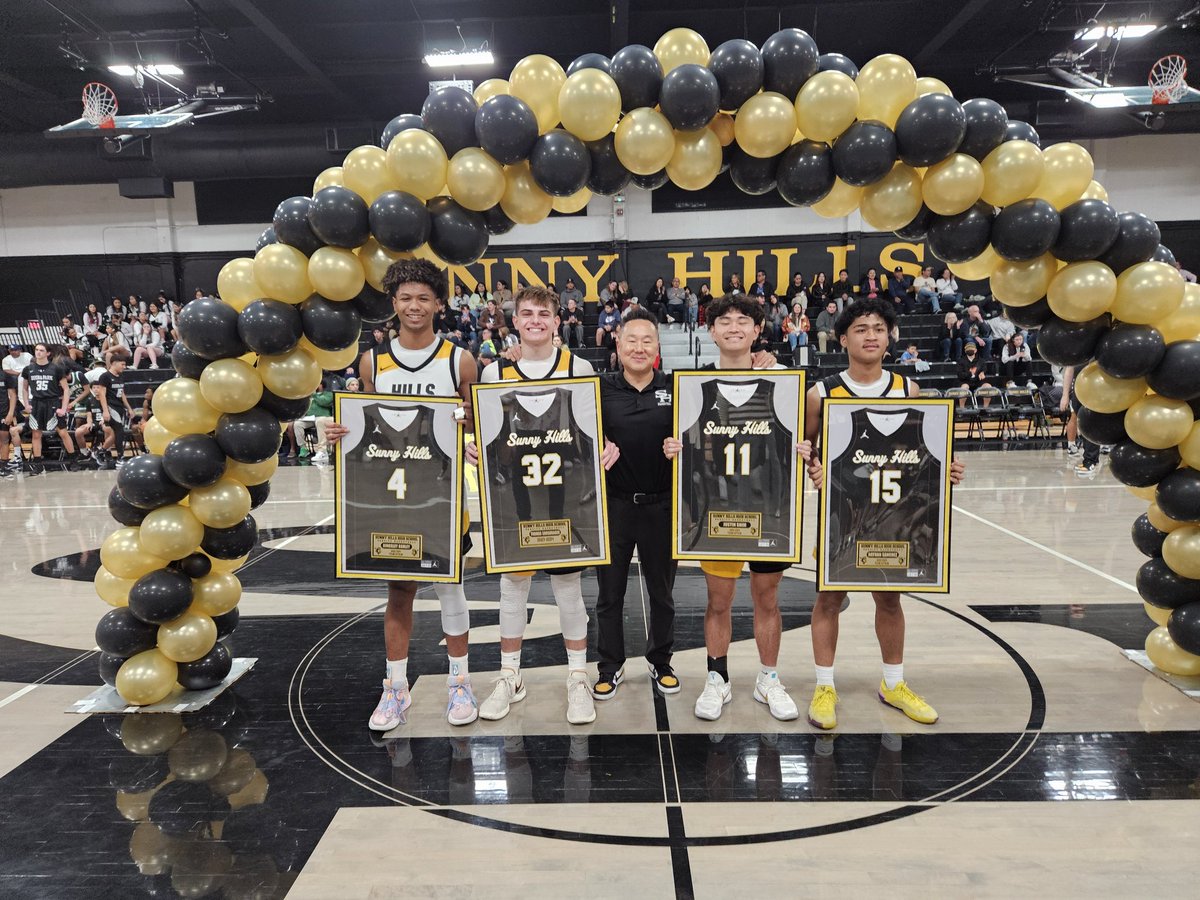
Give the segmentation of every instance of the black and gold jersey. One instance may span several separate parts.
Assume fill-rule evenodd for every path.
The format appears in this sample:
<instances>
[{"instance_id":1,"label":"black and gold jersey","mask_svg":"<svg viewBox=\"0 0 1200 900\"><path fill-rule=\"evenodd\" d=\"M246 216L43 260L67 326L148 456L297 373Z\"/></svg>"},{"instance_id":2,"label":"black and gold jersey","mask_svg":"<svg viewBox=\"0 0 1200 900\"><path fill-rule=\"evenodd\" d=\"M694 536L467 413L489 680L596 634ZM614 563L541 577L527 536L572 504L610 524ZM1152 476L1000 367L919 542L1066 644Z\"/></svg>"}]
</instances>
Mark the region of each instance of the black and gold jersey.
<instances>
[{"instance_id":1,"label":"black and gold jersey","mask_svg":"<svg viewBox=\"0 0 1200 900\"><path fill-rule=\"evenodd\" d=\"M376 392L431 397L455 397L459 389L459 359L464 350L439 337L433 344L420 350L408 350L401 347L398 339L392 339L388 344L376 346L371 353L372 379Z\"/></svg>"}]
</instances>

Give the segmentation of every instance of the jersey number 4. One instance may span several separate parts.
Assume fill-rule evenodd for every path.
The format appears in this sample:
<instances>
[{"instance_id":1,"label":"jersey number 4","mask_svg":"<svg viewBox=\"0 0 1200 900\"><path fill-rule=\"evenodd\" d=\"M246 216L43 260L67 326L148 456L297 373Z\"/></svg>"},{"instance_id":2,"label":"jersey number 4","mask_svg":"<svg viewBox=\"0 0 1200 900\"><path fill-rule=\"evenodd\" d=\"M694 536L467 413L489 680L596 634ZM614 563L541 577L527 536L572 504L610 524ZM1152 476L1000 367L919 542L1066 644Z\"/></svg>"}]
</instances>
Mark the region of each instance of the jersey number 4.
<instances>
[{"instance_id":1,"label":"jersey number 4","mask_svg":"<svg viewBox=\"0 0 1200 900\"><path fill-rule=\"evenodd\" d=\"M751 449L748 443L737 445L731 443L725 445L724 452L726 467L725 476L734 476L739 475L748 476L750 472L750 465ZM738 465L740 456L740 466Z\"/></svg>"},{"instance_id":2,"label":"jersey number 4","mask_svg":"<svg viewBox=\"0 0 1200 900\"><path fill-rule=\"evenodd\" d=\"M901 500L901 488L900 479L902 474L899 470L881 469L873 469L869 477L871 484L871 502L876 504L880 503L895 504Z\"/></svg>"},{"instance_id":3,"label":"jersey number 4","mask_svg":"<svg viewBox=\"0 0 1200 900\"><path fill-rule=\"evenodd\" d=\"M387 489L393 492L398 500L405 500L407 487L404 468L398 466L394 470L387 483Z\"/></svg>"},{"instance_id":4,"label":"jersey number 4","mask_svg":"<svg viewBox=\"0 0 1200 900\"><path fill-rule=\"evenodd\" d=\"M524 486L532 487L544 485L561 485L563 481L560 471L562 461L559 453L547 453L540 455L528 454L521 457L521 465L525 467L526 471L522 478Z\"/></svg>"}]
</instances>

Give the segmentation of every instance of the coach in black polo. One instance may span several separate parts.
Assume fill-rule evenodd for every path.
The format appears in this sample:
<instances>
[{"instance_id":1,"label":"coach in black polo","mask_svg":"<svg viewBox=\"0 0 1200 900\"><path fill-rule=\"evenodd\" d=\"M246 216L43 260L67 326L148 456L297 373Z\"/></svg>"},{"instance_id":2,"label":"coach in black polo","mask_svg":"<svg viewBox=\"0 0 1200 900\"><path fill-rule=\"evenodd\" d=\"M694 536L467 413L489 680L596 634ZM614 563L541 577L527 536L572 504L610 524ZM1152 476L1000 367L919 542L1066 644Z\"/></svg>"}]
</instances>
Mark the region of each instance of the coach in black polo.
<instances>
[{"instance_id":1,"label":"coach in black polo","mask_svg":"<svg viewBox=\"0 0 1200 900\"><path fill-rule=\"evenodd\" d=\"M664 694L678 693L681 686L670 665L674 635L674 602L672 594L677 565L671 554L671 464L662 451L663 440L673 433L672 380L653 366L659 352L658 322L652 313L635 306L620 323L615 347L622 370L601 377L601 399L605 437L620 448L620 457L606 475L611 565L596 568L599 586L597 606L599 674L592 693L599 700L613 697L624 675L625 651L623 611L631 557L636 546L649 600L649 635L644 653L657 689Z\"/></svg>"}]
</instances>

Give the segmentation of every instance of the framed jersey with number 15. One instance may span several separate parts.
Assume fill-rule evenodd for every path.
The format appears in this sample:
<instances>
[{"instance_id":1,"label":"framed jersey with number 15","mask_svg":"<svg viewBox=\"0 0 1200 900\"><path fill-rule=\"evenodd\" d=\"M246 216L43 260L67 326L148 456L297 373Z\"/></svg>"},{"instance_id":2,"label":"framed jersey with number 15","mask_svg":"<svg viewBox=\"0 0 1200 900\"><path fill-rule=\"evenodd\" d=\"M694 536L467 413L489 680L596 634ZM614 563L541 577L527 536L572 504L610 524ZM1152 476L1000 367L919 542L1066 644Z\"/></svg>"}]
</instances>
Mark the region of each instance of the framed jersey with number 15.
<instances>
[{"instance_id":1,"label":"framed jersey with number 15","mask_svg":"<svg viewBox=\"0 0 1200 900\"><path fill-rule=\"evenodd\" d=\"M820 497L817 579L819 591L893 591L916 590L931 593L949 592L950 526L950 463L952 456L954 401L945 399L889 398L826 398L823 402L821 445L825 481Z\"/></svg>"},{"instance_id":2,"label":"framed jersey with number 15","mask_svg":"<svg viewBox=\"0 0 1200 900\"><path fill-rule=\"evenodd\" d=\"M462 575L464 533L462 475L463 429L455 415L460 399L379 394L341 393L335 394L335 419L350 431L337 445L335 476L336 577L431 582L458 582Z\"/></svg>"}]
</instances>

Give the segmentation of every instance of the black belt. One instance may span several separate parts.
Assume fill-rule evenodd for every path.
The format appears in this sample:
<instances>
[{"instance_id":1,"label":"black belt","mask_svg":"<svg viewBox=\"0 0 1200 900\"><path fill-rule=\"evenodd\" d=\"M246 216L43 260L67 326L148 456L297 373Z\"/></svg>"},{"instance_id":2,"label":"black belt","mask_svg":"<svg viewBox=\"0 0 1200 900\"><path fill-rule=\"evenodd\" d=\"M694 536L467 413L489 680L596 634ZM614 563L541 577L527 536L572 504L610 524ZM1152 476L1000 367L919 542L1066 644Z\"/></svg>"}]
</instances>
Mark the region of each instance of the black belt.
<instances>
[{"instance_id":1,"label":"black belt","mask_svg":"<svg viewBox=\"0 0 1200 900\"><path fill-rule=\"evenodd\" d=\"M612 497L628 501L636 505L648 505L665 501L669 499L672 493L668 492L646 493L641 492L629 493L610 489L608 493Z\"/></svg>"}]
</instances>

